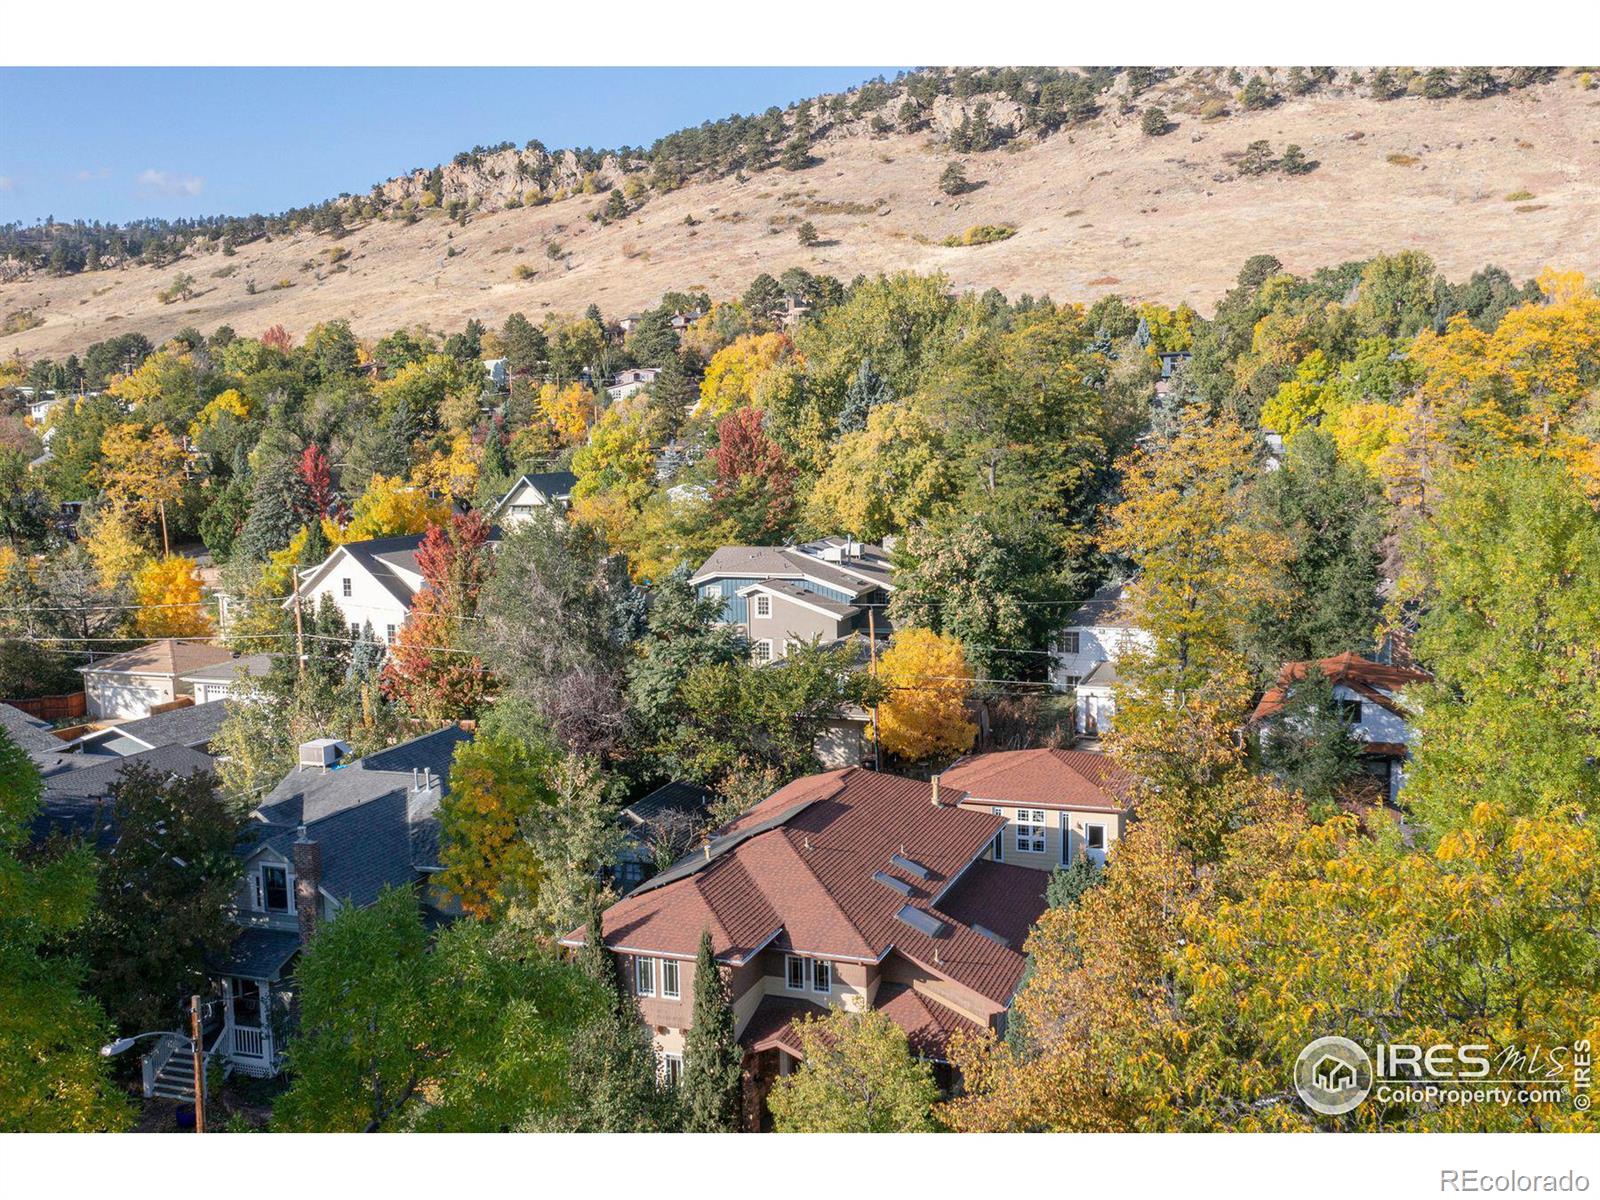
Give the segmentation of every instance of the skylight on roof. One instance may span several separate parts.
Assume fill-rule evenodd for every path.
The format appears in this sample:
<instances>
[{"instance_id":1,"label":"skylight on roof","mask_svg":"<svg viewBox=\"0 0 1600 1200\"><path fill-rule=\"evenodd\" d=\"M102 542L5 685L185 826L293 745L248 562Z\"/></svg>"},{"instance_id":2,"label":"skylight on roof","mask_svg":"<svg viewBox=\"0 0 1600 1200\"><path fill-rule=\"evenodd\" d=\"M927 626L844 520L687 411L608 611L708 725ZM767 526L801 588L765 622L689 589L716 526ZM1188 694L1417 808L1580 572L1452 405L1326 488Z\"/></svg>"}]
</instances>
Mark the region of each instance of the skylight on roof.
<instances>
[{"instance_id":1,"label":"skylight on roof","mask_svg":"<svg viewBox=\"0 0 1600 1200\"><path fill-rule=\"evenodd\" d=\"M943 930L944 924L926 912L911 905L905 905L896 914L896 919L930 937L937 937Z\"/></svg>"},{"instance_id":2,"label":"skylight on roof","mask_svg":"<svg viewBox=\"0 0 1600 1200\"><path fill-rule=\"evenodd\" d=\"M903 895L910 895L911 888L909 884L882 871L878 871L872 875L873 880L895 890Z\"/></svg>"},{"instance_id":3,"label":"skylight on roof","mask_svg":"<svg viewBox=\"0 0 1600 1200\"><path fill-rule=\"evenodd\" d=\"M981 925L973 923L970 927L977 933L1003 946L1009 947L1009 942L999 934Z\"/></svg>"},{"instance_id":4,"label":"skylight on roof","mask_svg":"<svg viewBox=\"0 0 1600 1200\"><path fill-rule=\"evenodd\" d=\"M892 865L920 879L926 880L929 876L929 870L921 864L900 854L892 854L890 860Z\"/></svg>"}]
</instances>

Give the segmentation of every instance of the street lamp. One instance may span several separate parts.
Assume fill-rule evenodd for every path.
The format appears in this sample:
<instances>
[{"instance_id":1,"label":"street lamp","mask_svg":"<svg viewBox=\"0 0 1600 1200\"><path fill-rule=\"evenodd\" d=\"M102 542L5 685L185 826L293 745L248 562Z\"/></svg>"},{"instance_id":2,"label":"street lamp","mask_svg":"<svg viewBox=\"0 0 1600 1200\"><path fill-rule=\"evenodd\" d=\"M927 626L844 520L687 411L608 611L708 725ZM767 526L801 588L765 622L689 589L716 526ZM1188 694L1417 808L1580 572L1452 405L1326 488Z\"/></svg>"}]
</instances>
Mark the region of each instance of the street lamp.
<instances>
[{"instance_id":1,"label":"street lamp","mask_svg":"<svg viewBox=\"0 0 1600 1200\"><path fill-rule=\"evenodd\" d=\"M205 1092L204 1054L201 1036L200 996L195 995L190 998L191 1035L187 1036L180 1034L176 1035L188 1044L193 1062L195 1103L195 1133L205 1133L204 1110ZM151 1031L117 1039L101 1047L99 1052L104 1058L122 1054L142 1038L174 1036L170 1031Z\"/></svg>"}]
</instances>

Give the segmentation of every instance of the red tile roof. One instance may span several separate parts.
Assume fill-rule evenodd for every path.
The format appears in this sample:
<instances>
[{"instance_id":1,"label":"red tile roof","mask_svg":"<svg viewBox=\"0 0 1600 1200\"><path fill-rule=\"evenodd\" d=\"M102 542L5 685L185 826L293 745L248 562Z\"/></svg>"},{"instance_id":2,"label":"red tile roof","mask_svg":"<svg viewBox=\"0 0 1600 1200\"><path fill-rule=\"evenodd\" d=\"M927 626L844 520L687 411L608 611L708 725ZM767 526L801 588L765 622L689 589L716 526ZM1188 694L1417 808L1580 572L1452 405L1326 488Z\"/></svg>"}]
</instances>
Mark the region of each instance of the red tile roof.
<instances>
[{"instance_id":1,"label":"red tile roof","mask_svg":"<svg viewBox=\"0 0 1600 1200\"><path fill-rule=\"evenodd\" d=\"M1402 717L1407 715L1394 698L1394 694L1410 684L1432 681L1433 676L1422 671L1373 662L1352 653L1345 653L1320 660L1285 663L1281 668L1274 686L1265 693L1252 715L1253 720L1260 721L1276 715L1283 710L1293 684L1304 678L1311 666L1316 665L1332 684L1346 687Z\"/></svg>"},{"instance_id":2,"label":"red tile roof","mask_svg":"<svg viewBox=\"0 0 1600 1200\"><path fill-rule=\"evenodd\" d=\"M772 1048L782 1048L796 1057L804 1058L800 1041L793 1027L806 1016L821 1018L828 1014L828 1010L811 1002L779 996L766 996L761 1000L742 1033L739 1040L746 1050L753 1053Z\"/></svg>"},{"instance_id":3,"label":"red tile roof","mask_svg":"<svg viewBox=\"0 0 1600 1200\"><path fill-rule=\"evenodd\" d=\"M1059 809L1123 812L1134 779L1105 755L1081 751L1043 748L1030 750L993 752L963 758L941 775L941 786L964 791L971 800Z\"/></svg>"},{"instance_id":4,"label":"red tile roof","mask_svg":"<svg viewBox=\"0 0 1600 1200\"><path fill-rule=\"evenodd\" d=\"M647 885L609 908L603 916L604 941L615 951L691 957L708 928L719 960L741 963L781 934L781 945L815 957L878 962L892 949L934 973L972 990L1002 1009L1009 1001L1025 964L1019 945L1002 945L971 928L970 920L1002 934L1016 927L1019 911L1036 902L1032 917L1044 909L1041 875L1036 899L1006 871L997 876L976 860L1005 822L995 815L932 804L930 784L854 767L794 781L734 825L749 832L776 815L774 826L723 843L708 863L683 862L684 873L657 887ZM974 880L1002 885L991 905L980 888L950 884L975 870ZM932 934L896 916L905 908L940 927ZM926 877L892 863L895 855L920 865ZM874 878L877 873L900 882L897 888ZM581 930L563 940L581 943Z\"/></svg>"},{"instance_id":5,"label":"red tile roof","mask_svg":"<svg viewBox=\"0 0 1600 1200\"><path fill-rule=\"evenodd\" d=\"M942 1060L946 1058L949 1039L958 1029L980 1035L984 1027L907 985L886 983L879 987L873 1007L891 1019L906 1032L912 1051L922 1056ZM821 1018L828 1016L829 1010L805 1000L769 995L761 1000L740 1037L741 1044L750 1054L778 1047L797 1058L804 1059L804 1050L796 1028L806 1017Z\"/></svg>"}]
</instances>

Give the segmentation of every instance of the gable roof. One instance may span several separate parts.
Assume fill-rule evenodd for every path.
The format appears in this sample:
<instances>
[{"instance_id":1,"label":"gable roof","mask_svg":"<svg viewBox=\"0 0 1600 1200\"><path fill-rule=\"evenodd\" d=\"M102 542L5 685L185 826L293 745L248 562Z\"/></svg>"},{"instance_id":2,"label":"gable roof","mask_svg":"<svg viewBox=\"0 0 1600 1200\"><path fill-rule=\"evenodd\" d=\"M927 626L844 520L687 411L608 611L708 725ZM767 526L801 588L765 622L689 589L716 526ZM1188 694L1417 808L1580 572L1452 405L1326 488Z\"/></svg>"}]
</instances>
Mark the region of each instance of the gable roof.
<instances>
[{"instance_id":1,"label":"gable roof","mask_svg":"<svg viewBox=\"0 0 1600 1200\"><path fill-rule=\"evenodd\" d=\"M1066 617L1063 624L1065 628L1089 628L1094 627L1135 628L1133 621L1121 612L1126 585L1119 583L1109 583L1096 590L1092 596Z\"/></svg>"},{"instance_id":2,"label":"gable roof","mask_svg":"<svg viewBox=\"0 0 1600 1200\"><path fill-rule=\"evenodd\" d=\"M7 703L0 702L0 726L21 749L31 755L55 755L64 750L66 744L51 733L49 724Z\"/></svg>"},{"instance_id":3,"label":"gable roof","mask_svg":"<svg viewBox=\"0 0 1600 1200\"><path fill-rule=\"evenodd\" d=\"M331 571L343 555L365 569L403 608L409 609L420 585L406 576L411 576L420 581L421 569L416 560L416 553L426 534L418 533L342 544L334 549L327 558L301 580L302 593L317 586ZM497 526L489 530L489 544L497 543L501 535ZM283 608L291 607L294 601L292 597L283 600Z\"/></svg>"},{"instance_id":4,"label":"gable roof","mask_svg":"<svg viewBox=\"0 0 1600 1200\"><path fill-rule=\"evenodd\" d=\"M491 511L498 515L516 493L524 487L531 487L549 499L557 499L569 496L577 483L577 475L566 471L521 474Z\"/></svg>"},{"instance_id":5,"label":"gable roof","mask_svg":"<svg viewBox=\"0 0 1600 1200\"><path fill-rule=\"evenodd\" d=\"M691 584L697 585L712 578L725 577L767 580L806 578L856 598L878 587L888 586L887 573L882 579L863 572L854 572L795 547L723 546L714 551L690 579Z\"/></svg>"},{"instance_id":6,"label":"gable roof","mask_svg":"<svg viewBox=\"0 0 1600 1200\"><path fill-rule=\"evenodd\" d=\"M993 752L962 758L940 775L941 783L965 791L969 799L1047 808L1115 812L1124 812L1134 778L1103 754L1072 750L1043 748L1026 750Z\"/></svg>"},{"instance_id":7,"label":"gable roof","mask_svg":"<svg viewBox=\"0 0 1600 1200\"><path fill-rule=\"evenodd\" d=\"M244 676L261 677L270 673L274 657L270 652L251 655L240 655L213 665L189 672L181 677L184 682L230 683Z\"/></svg>"},{"instance_id":8,"label":"gable roof","mask_svg":"<svg viewBox=\"0 0 1600 1200\"><path fill-rule=\"evenodd\" d=\"M219 700L201 704L183 705L148 717L111 726L79 739L80 742L108 736L133 738L151 748L172 745L179 745L194 748L206 745L215 737L226 715L226 703Z\"/></svg>"},{"instance_id":9,"label":"gable roof","mask_svg":"<svg viewBox=\"0 0 1600 1200\"><path fill-rule=\"evenodd\" d=\"M819 593L810 591L791 581L780 579L769 579L756 582L738 590L738 595L745 596L758 591L768 592L778 597L837 618L853 616L861 611L858 606L833 600Z\"/></svg>"},{"instance_id":10,"label":"gable roof","mask_svg":"<svg viewBox=\"0 0 1600 1200\"><path fill-rule=\"evenodd\" d=\"M605 943L616 950L693 957L703 930L710 930L716 955L739 964L770 944L825 958L878 962L892 950L1002 1008L1009 1002L1025 965L1021 950L984 936L951 910L1006 925L1005 905L985 900L982 887L970 892L951 886L979 868L976 862L1005 821L991 814L932 804L928 783L852 767L795 780L726 828L721 836L609 908L602 917ZM1044 908L1042 874L1034 916ZM564 940L581 942L581 930Z\"/></svg>"},{"instance_id":11,"label":"gable roof","mask_svg":"<svg viewBox=\"0 0 1600 1200\"><path fill-rule=\"evenodd\" d=\"M268 846L288 858L301 825L322 847L322 889L339 900L363 905L372 903L384 886L400 886L439 866L438 804L446 789L456 746L473 736L453 724L330 770L303 769L290 773L264 798L254 814L261 823L254 847ZM430 771L438 784L433 790L414 791L414 771Z\"/></svg>"},{"instance_id":12,"label":"gable roof","mask_svg":"<svg viewBox=\"0 0 1600 1200\"><path fill-rule=\"evenodd\" d=\"M164 745L116 759L72 756L87 765L57 772L46 777L40 810L33 823L33 837L40 838L56 833L87 837L103 848L115 841L115 816L108 801L112 790L125 774L137 764L145 765L168 777L181 777L214 770L214 760L208 755L181 745Z\"/></svg>"},{"instance_id":13,"label":"gable roof","mask_svg":"<svg viewBox=\"0 0 1600 1200\"><path fill-rule=\"evenodd\" d=\"M176 677L190 671L208 667L232 658L232 650L200 641L164 638L76 668L82 674L122 674L168 676Z\"/></svg>"},{"instance_id":14,"label":"gable roof","mask_svg":"<svg viewBox=\"0 0 1600 1200\"><path fill-rule=\"evenodd\" d=\"M1333 685L1345 687L1403 718L1407 715L1394 696L1408 684L1430 682L1433 677L1427 672L1374 662L1350 652L1345 653L1320 660L1285 663L1280 670L1275 685L1265 693L1252 714L1252 720L1258 721L1270 718L1283 710L1294 684L1305 678L1311 666L1316 665Z\"/></svg>"}]
</instances>

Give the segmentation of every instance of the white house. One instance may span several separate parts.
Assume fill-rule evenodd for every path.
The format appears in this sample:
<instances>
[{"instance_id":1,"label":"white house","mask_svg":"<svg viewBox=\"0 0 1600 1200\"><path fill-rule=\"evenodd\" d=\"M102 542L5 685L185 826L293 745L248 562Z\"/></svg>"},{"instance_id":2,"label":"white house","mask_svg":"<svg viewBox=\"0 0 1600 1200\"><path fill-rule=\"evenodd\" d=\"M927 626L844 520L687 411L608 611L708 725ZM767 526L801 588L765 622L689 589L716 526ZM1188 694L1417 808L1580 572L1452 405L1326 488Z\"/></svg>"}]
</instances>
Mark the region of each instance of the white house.
<instances>
[{"instance_id":1,"label":"white house","mask_svg":"<svg viewBox=\"0 0 1600 1200\"><path fill-rule=\"evenodd\" d=\"M484 369L490 385L500 391L506 390L509 385L508 361L505 357L483 360Z\"/></svg>"},{"instance_id":2,"label":"white house","mask_svg":"<svg viewBox=\"0 0 1600 1200\"><path fill-rule=\"evenodd\" d=\"M301 576L300 596L314 612L327 595L338 608L352 637L359 637L364 624L370 623L378 641L390 645L408 616L413 599L424 583L415 553L425 535L415 534L343 544L335 549L324 562ZM292 608L292 597L283 602L284 608Z\"/></svg>"},{"instance_id":3,"label":"white house","mask_svg":"<svg viewBox=\"0 0 1600 1200\"><path fill-rule=\"evenodd\" d=\"M187 674L232 659L232 652L223 647L167 638L76 668L83 675L88 717L95 720L144 718L151 715L152 708L192 694L193 686L182 679Z\"/></svg>"},{"instance_id":4,"label":"white house","mask_svg":"<svg viewBox=\"0 0 1600 1200\"><path fill-rule=\"evenodd\" d=\"M614 403L628 398L654 382L660 373L660 368L651 367L629 368L619 373L607 390L608 401Z\"/></svg>"},{"instance_id":5,"label":"white house","mask_svg":"<svg viewBox=\"0 0 1600 1200\"><path fill-rule=\"evenodd\" d=\"M1376 779L1388 804L1394 804L1403 783L1405 763L1413 737L1409 716L1400 699L1406 686L1430 681L1433 676L1421 671L1372 661L1349 652L1321 660L1287 663L1281 668L1275 683L1264 695L1252 715L1252 722L1264 728L1280 716L1297 683L1304 679L1314 665L1332 684L1334 698L1350 725L1353 738L1363 744L1363 767Z\"/></svg>"},{"instance_id":6,"label":"white house","mask_svg":"<svg viewBox=\"0 0 1600 1200\"><path fill-rule=\"evenodd\" d=\"M511 529L529 519L537 508L551 506L564 510L570 503L572 491L578 481L572 472L546 472L522 475L494 507L489 517L501 527Z\"/></svg>"},{"instance_id":7,"label":"white house","mask_svg":"<svg viewBox=\"0 0 1600 1200\"><path fill-rule=\"evenodd\" d=\"M1094 737L1108 728L1115 711L1116 661L1121 652L1129 646L1151 647L1151 635L1136 627L1123 611L1123 584L1109 584L1096 591L1092 597L1071 614L1052 639L1050 679L1056 690L1076 693L1075 717L1077 731Z\"/></svg>"}]
</instances>

